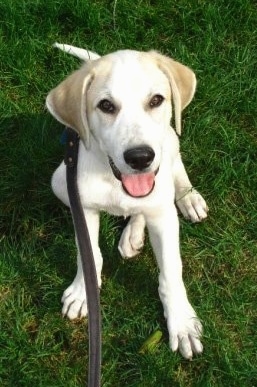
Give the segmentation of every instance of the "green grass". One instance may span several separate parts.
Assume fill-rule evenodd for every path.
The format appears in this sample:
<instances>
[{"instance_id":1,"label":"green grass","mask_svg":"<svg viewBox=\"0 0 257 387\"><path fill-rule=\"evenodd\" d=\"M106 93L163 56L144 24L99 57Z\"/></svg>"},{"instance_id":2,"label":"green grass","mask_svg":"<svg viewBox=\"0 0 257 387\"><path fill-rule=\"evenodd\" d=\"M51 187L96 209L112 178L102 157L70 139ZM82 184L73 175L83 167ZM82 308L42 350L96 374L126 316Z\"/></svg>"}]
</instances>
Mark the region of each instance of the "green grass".
<instances>
[{"instance_id":1,"label":"green grass","mask_svg":"<svg viewBox=\"0 0 257 387\"><path fill-rule=\"evenodd\" d=\"M190 298L204 324L204 354L188 362L169 350L166 326L157 291L157 269L148 243L137 259L123 262L117 251L120 221L107 216L102 217L101 245L104 257L103 284L101 295L103 322L103 352L102 383L103 387L136 386L140 387L159 386L205 387L220 386L257 386L256 332L257 178L256 167L257 141L256 122L257 90L256 67L257 10L255 0L209 1L103 0L82 1L72 0L0 0L0 107L1 196L0 243L0 385L4 387L24 386L37 387L85 386L87 367L87 321L69 322L61 317L60 297L75 275L75 248L70 214L50 191L51 174L62 158L64 150L59 140L63 128L49 116L44 107L46 93L79 65L78 60L51 48L55 41L86 47L102 54L121 48L156 49L192 67L197 74L198 86L196 96L184 115L184 130L181 141L182 154L191 179L207 200L210 209L209 219L202 224L193 225L181 219L181 238L185 281ZM149 335L159 328L165 337L155 352L142 355L137 352Z\"/></svg>"}]
</instances>

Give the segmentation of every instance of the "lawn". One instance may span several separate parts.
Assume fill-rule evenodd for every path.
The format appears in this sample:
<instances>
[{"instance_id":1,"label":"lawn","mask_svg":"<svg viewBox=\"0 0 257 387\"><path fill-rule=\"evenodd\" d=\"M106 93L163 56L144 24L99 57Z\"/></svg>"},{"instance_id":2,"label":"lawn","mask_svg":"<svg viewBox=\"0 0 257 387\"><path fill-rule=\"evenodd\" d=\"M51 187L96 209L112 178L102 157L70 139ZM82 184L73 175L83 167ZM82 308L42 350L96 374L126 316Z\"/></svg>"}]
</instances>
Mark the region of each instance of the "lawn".
<instances>
[{"instance_id":1,"label":"lawn","mask_svg":"<svg viewBox=\"0 0 257 387\"><path fill-rule=\"evenodd\" d=\"M116 249L121 230L121 220L103 214L100 240L104 257L103 280L101 299L103 326L102 387L168 387L257 386L257 301L256 297L257 215L257 175L256 170L257 148L256 114L257 102L257 9L255 0L174 1L140 0L87 0L0 0L0 103L1 109L0 124L1 179L0 190L0 387L72 387L85 385L88 361L86 320L71 322L61 317L60 299L63 291L70 283L75 273L76 252L71 218L69 212L53 195L50 188L51 175L63 157L64 149L60 139L63 128L45 110L45 98L49 90L80 65L77 59L52 48L54 41L76 45L104 54L122 48L142 50L156 49L190 66L197 74L198 86L194 100L184 113L181 152L192 182L207 200L210 210L208 219L204 223L195 225L181 219L181 247L184 265L184 278L190 299L204 325L204 353L189 362L169 350L166 325L158 295L158 271L148 242L138 258L124 262ZM153 352L139 353L140 346L156 330L163 331L163 339Z\"/></svg>"}]
</instances>

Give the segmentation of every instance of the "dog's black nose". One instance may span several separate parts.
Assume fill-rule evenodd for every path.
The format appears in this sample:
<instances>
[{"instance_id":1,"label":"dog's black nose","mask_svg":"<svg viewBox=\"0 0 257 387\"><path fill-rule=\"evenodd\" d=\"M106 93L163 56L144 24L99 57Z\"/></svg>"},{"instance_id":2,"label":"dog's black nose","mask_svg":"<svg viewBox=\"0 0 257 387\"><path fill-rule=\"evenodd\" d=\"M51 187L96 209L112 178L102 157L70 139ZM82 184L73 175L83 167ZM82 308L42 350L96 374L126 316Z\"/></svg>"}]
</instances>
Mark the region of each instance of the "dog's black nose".
<instances>
[{"instance_id":1,"label":"dog's black nose","mask_svg":"<svg viewBox=\"0 0 257 387\"><path fill-rule=\"evenodd\" d=\"M138 147L129 149L124 152L124 158L127 164L133 169L141 171L150 166L155 156L154 150L151 147L147 146L142 146Z\"/></svg>"}]
</instances>

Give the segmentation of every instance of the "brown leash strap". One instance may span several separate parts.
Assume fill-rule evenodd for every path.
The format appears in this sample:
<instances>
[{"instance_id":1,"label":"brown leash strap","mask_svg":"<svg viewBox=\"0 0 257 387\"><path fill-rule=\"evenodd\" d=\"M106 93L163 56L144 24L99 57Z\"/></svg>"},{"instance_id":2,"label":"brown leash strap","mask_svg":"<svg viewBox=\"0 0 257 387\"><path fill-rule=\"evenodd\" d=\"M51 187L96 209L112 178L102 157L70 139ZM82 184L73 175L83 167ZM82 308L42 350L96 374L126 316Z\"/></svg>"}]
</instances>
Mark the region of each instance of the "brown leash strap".
<instances>
[{"instance_id":1,"label":"brown leash strap","mask_svg":"<svg viewBox=\"0 0 257 387\"><path fill-rule=\"evenodd\" d=\"M67 135L66 153L65 158L67 182L67 186L74 226L76 232L82 263L84 277L87 297L88 317L89 349L88 387L100 387L101 371L101 325L100 302L99 292L96 272L92 248L89 234L83 210L80 199L77 182L77 167L79 147L79 137L75 131L66 127Z\"/></svg>"}]
</instances>

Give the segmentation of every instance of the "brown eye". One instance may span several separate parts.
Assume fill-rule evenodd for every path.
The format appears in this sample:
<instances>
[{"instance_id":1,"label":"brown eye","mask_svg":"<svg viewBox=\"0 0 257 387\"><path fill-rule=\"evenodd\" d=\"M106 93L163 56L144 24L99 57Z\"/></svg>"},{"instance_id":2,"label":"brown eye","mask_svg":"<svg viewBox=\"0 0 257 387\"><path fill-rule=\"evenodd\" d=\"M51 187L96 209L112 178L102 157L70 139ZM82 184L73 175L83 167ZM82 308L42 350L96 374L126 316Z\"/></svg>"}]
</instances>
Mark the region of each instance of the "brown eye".
<instances>
[{"instance_id":1,"label":"brown eye","mask_svg":"<svg viewBox=\"0 0 257 387\"><path fill-rule=\"evenodd\" d=\"M103 113L110 114L114 114L116 110L116 108L114 104L110 101L106 99L104 99L100 101L97 106Z\"/></svg>"},{"instance_id":2,"label":"brown eye","mask_svg":"<svg viewBox=\"0 0 257 387\"><path fill-rule=\"evenodd\" d=\"M157 94L155 95L151 98L151 99L149 103L150 108L152 108L159 107L162 103L164 101L164 97L158 94Z\"/></svg>"}]
</instances>

